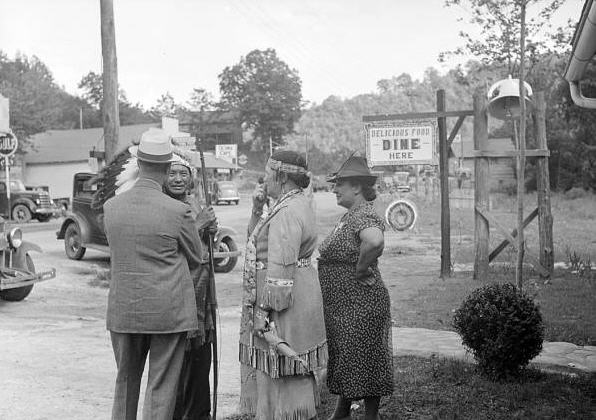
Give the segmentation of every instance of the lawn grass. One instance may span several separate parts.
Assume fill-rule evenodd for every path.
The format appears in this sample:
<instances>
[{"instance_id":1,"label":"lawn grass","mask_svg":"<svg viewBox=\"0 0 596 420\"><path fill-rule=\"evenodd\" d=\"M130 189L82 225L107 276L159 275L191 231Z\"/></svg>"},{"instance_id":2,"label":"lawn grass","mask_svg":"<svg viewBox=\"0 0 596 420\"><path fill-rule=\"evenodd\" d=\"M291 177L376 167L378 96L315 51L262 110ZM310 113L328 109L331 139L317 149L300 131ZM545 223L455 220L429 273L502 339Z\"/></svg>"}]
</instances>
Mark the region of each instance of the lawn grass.
<instances>
[{"instance_id":1,"label":"lawn grass","mask_svg":"<svg viewBox=\"0 0 596 420\"><path fill-rule=\"evenodd\" d=\"M467 271L454 273L453 277L443 280L438 277L440 250L440 203L418 200L420 219L418 230L414 232L395 233L390 231L386 232L386 246L381 262L381 271L391 295L393 319L398 326L453 330L451 323L453 312L474 289L493 282L515 282L515 270L516 252L508 246L491 265L487 279L472 280L472 266L474 259L474 230L473 211L469 209L451 209L451 256L453 265L468 267ZM534 298L540 306L545 324L545 340L550 341L565 341L580 345L596 345L596 279L595 272L583 277L564 269L556 269L552 279L545 281L529 268L524 271L524 291ZM553 195L552 202L555 261L567 262L567 253L573 250L585 261L596 262L596 197L591 195L571 200L561 195ZM516 225L516 209L515 198L502 194L493 196L492 212L501 223L512 230ZM537 255L538 239L537 219L526 230L526 242L528 251ZM498 231L491 229L490 250L503 240ZM536 194L529 194L525 199L528 208L535 206ZM395 268L409 265L413 268L409 270Z\"/></svg>"},{"instance_id":2,"label":"lawn grass","mask_svg":"<svg viewBox=\"0 0 596 420\"><path fill-rule=\"evenodd\" d=\"M383 419L540 419L544 418L561 419L587 419L596 418L596 374L581 373L577 374L546 373L535 369L527 369L521 378L507 382L492 382L477 373L475 366L462 361L434 357L424 358L410 356L394 357L394 395L382 399L380 412ZM326 419L332 414L336 397L329 394L324 385L321 397L321 405L318 410L319 418ZM352 412L352 418L363 418L364 410L361 402L356 402L360 407ZM231 416L228 420L250 420L251 416Z\"/></svg>"},{"instance_id":3,"label":"lawn grass","mask_svg":"<svg viewBox=\"0 0 596 420\"><path fill-rule=\"evenodd\" d=\"M566 272L558 272L556 276L546 284L537 277L531 278L525 283L525 290L539 305L545 326L545 340L570 342L579 345L596 345L596 280L583 279ZM397 326L448 330L455 331L451 324L454 311L471 292L477 288L493 282L513 282L511 276L491 270L490 281L473 280L470 275L458 275L444 280L436 278L418 288L416 292L406 296L399 287L389 287L392 304L392 316ZM418 279L413 278L408 281L418 283Z\"/></svg>"}]
</instances>

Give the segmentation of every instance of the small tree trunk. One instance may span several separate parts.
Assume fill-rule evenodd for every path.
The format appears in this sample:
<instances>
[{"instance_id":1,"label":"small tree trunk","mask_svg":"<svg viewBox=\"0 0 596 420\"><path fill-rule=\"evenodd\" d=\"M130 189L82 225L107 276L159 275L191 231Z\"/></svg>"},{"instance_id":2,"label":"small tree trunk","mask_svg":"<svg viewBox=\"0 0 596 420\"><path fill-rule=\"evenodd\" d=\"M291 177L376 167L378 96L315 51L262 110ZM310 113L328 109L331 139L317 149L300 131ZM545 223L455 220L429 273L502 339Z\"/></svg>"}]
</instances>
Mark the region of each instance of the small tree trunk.
<instances>
[{"instance_id":1,"label":"small tree trunk","mask_svg":"<svg viewBox=\"0 0 596 420\"><path fill-rule=\"evenodd\" d=\"M525 184L525 144L526 116L524 75L525 59L525 27L526 5L525 0L521 4L521 26L520 49L520 70L519 83L520 105L520 114L519 149L517 188L518 210L518 246L516 272L516 285L519 291L522 292L523 276L524 242L523 219Z\"/></svg>"}]
</instances>

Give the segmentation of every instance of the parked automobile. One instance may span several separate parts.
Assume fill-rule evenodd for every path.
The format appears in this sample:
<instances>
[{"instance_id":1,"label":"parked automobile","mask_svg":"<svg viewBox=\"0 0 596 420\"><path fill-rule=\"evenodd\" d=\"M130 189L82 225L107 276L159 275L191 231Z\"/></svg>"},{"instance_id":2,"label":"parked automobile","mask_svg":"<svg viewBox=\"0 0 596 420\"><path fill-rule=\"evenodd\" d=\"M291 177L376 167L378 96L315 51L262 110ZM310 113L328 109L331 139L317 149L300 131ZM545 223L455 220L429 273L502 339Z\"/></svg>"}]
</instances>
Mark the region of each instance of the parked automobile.
<instances>
[{"instance_id":1,"label":"parked automobile","mask_svg":"<svg viewBox=\"0 0 596 420\"><path fill-rule=\"evenodd\" d=\"M214 183L212 202L217 205L221 203L226 203L231 204L233 203L237 205L239 204L240 199L237 187L235 183L231 181L218 181Z\"/></svg>"},{"instance_id":2,"label":"parked automobile","mask_svg":"<svg viewBox=\"0 0 596 420\"><path fill-rule=\"evenodd\" d=\"M393 180L393 184L397 192L410 192L411 188L409 184L409 172L395 172L392 176Z\"/></svg>"},{"instance_id":3,"label":"parked automobile","mask_svg":"<svg viewBox=\"0 0 596 420\"><path fill-rule=\"evenodd\" d=\"M47 222L52 216L60 214L58 210L51 199L48 191L43 189L27 190L22 180L16 179L10 179L10 207L6 192L6 179L0 179L0 214L5 217L11 216L13 220L19 223L26 223L33 219L36 219L41 222Z\"/></svg>"},{"instance_id":4,"label":"parked automobile","mask_svg":"<svg viewBox=\"0 0 596 420\"><path fill-rule=\"evenodd\" d=\"M94 195L97 190L97 184L89 182L96 175L92 173L76 173L73 180L73 195L71 211L68 212L57 234L57 240L64 240L65 253L69 259L81 260L85 254L87 247L109 253L109 247L104 229L103 216L103 209L93 209L91 203ZM237 234L232 228L220 227L217 232L214 239L214 268L216 272L228 272L233 269L241 252L238 248L233 238Z\"/></svg>"},{"instance_id":5,"label":"parked automobile","mask_svg":"<svg viewBox=\"0 0 596 420\"><path fill-rule=\"evenodd\" d=\"M70 197L54 197L50 199L57 211L55 215L59 216L63 215L69 209L70 205ZM49 186L45 185L25 185L25 189L28 191L44 191L50 194Z\"/></svg>"},{"instance_id":6,"label":"parked automobile","mask_svg":"<svg viewBox=\"0 0 596 420\"><path fill-rule=\"evenodd\" d=\"M35 283L50 279L55 277L55 268L37 273L30 252L33 251L42 252L40 247L32 243L22 240L22 230L13 224L8 223L0 217L0 299L11 301L21 301L29 295Z\"/></svg>"}]
</instances>

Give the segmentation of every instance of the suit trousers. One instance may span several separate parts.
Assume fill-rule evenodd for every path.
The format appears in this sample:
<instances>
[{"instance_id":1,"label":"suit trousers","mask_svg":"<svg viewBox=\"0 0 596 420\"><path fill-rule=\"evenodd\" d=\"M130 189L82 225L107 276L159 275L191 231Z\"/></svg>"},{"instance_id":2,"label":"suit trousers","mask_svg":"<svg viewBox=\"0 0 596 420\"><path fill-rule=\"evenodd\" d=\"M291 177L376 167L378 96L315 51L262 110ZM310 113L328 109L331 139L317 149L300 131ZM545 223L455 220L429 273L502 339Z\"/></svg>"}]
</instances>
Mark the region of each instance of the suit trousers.
<instances>
[{"instance_id":1,"label":"suit trousers","mask_svg":"<svg viewBox=\"0 0 596 420\"><path fill-rule=\"evenodd\" d=\"M184 360L178 390L174 420L211 420L210 413L211 409L209 377L211 365L211 358L212 352L211 343L206 343L201 346L190 345L185 352Z\"/></svg>"},{"instance_id":2,"label":"suit trousers","mask_svg":"<svg viewBox=\"0 0 596 420\"><path fill-rule=\"evenodd\" d=\"M141 381L146 359L149 354L149 370L143 410L143 420L171 420L174 412L177 388L183 361L186 337L187 332L162 334L118 333L110 331L112 344L117 366L117 374L113 407L112 412L112 420L136 420Z\"/></svg>"}]
</instances>

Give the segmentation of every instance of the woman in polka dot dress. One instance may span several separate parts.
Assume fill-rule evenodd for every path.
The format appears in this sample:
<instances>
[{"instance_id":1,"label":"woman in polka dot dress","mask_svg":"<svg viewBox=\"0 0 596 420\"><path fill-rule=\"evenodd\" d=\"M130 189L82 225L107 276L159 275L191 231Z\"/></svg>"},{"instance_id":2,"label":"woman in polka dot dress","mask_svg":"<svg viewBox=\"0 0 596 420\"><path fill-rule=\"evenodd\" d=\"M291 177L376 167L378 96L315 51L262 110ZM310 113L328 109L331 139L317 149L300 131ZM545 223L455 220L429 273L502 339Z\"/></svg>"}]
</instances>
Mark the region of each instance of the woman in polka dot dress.
<instances>
[{"instance_id":1,"label":"woman in polka dot dress","mask_svg":"<svg viewBox=\"0 0 596 420\"><path fill-rule=\"evenodd\" d=\"M331 393L338 395L337 406L331 419L349 419L352 400L365 399L365 419L378 419L378 409L381 396L391 395L393 388L393 371L391 333L390 299L378 269L377 260L382 253L384 244L384 221L376 214L372 201L377 196L373 187L376 179L370 172L364 158L351 156L329 181L335 183L334 190L338 205L348 209L333 231L321 244L318 268L324 307L324 313L329 355L327 384Z\"/></svg>"}]
</instances>

